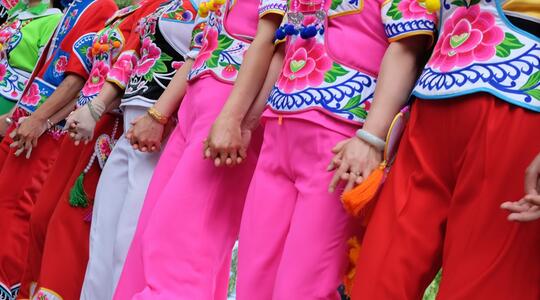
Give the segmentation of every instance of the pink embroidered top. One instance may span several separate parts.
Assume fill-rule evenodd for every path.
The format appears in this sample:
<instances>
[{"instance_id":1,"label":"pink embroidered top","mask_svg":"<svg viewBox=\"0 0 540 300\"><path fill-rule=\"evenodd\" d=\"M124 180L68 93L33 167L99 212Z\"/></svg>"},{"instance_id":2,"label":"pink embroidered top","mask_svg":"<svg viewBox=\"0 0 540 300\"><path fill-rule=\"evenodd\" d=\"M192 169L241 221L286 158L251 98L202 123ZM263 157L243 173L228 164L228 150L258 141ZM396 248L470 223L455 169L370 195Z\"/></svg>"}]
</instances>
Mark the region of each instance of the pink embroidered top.
<instances>
[{"instance_id":1,"label":"pink embroidered top","mask_svg":"<svg viewBox=\"0 0 540 300\"><path fill-rule=\"evenodd\" d=\"M193 66L189 76L190 80L203 76L210 75L224 82L231 83L235 81L246 51L255 35L259 18L269 13L284 14L286 10L286 2L282 0L222 0L223 4L218 4L217 10L209 11L206 17L202 16L198 19L195 31L192 46L199 49ZM219 3L219 0L212 0L208 3ZM195 57L192 52L190 57Z\"/></svg>"},{"instance_id":2,"label":"pink embroidered top","mask_svg":"<svg viewBox=\"0 0 540 300\"><path fill-rule=\"evenodd\" d=\"M339 131L337 123L341 123L356 126L363 124L372 101L381 62L387 48L391 42L415 35L433 36L437 20L436 13L427 11L423 0L378 0L374 1L356 0L316 0L307 5L305 0L292 0L288 15L288 21L276 32L276 37L286 41L286 56L281 74L268 100L268 109L265 114L266 117L281 115L305 119Z\"/></svg>"}]
</instances>

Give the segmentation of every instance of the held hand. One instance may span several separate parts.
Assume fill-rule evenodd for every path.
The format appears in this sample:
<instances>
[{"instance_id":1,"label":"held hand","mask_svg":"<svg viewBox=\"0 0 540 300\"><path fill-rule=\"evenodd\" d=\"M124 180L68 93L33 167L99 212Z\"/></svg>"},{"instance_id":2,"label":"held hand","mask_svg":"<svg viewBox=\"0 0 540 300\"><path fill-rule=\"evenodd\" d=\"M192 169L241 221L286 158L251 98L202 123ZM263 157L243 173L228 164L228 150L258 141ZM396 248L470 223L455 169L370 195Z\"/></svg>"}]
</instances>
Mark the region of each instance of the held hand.
<instances>
[{"instance_id":1,"label":"held hand","mask_svg":"<svg viewBox=\"0 0 540 300\"><path fill-rule=\"evenodd\" d=\"M6 120L6 119L8 116L9 115L5 115L0 118L0 138L5 136L8 129L9 129L10 125Z\"/></svg>"},{"instance_id":2,"label":"held hand","mask_svg":"<svg viewBox=\"0 0 540 300\"><path fill-rule=\"evenodd\" d=\"M330 193L334 192L338 184L342 181L345 183L345 192L351 190L355 185L360 183L371 174L374 169L378 167L382 160L382 153L378 151L368 144L356 137L352 137L337 144L332 151L335 155L328 168L328 171L335 171L334 175L330 183L329 188Z\"/></svg>"},{"instance_id":3,"label":"held hand","mask_svg":"<svg viewBox=\"0 0 540 300\"><path fill-rule=\"evenodd\" d=\"M528 167L525 176L525 197L524 197L518 201L512 202L506 202L501 205L501 208L505 209L511 212L507 220L525 222L540 219L540 153Z\"/></svg>"},{"instance_id":4,"label":"held hand","mask_svg":"<svg viewBox=\"0 0 540 300\"><path fill-rule=\"evenodd\" d=\"M527 195L523 198L518 201L512 202L506 202L501 205L501 208L507 210L511 212L508 216L509 221L527 222L540 219L540 195L536 194L537 195Z\"/></svg>"},{"instance_id":5,"label":"held hand","mask_svg":"<svg viewBox=\"0 0 540 300\"><path fill-rule=\"evenodd\" d=\"M84 105L76 110L70 114L66 120L66 124L64 128L66 130L70 133L70 137L74 140L75 145L79 145L82 140L86 144L93 139L94 131L97 122L92 115L88 106L89 105Z\"/></svg>"},{"instance_id":6,"label":"held hand","mask_svg":"<svg viewBox=\"0 0 540 300\"><path fill-rule=\"evenodd\" d=\"M251 138L251 130L241 128L241 124L235 120L226 116L220 115L213 124L208 137L204 140L204 152L203 154L206 159L212 159L217 167L225 165L230 166L242 163L247 157L247 148L249 145Z\"/></svg>"},{"instance_id":7,"label":"held hand","mask_svg":"<svg viewBox=\"0 0 540 300\"><path fill-rule=\"evenodd\" d=\"M32 116L20 118L18 122L18 128L11 133L10 136L13 140L13 143L9 147L18 149L14 153L16 157L26 151L26 158L29 159L31 155L32 149L37 146L37 142L40 136L48 129L48 125L46 120L42 120Z\"/></svg>"},{"instance_id":8,"label":"held hand","mask_svg":"<svg viewBox=\"0 0 540 300\"><path fill-rule=\"evenodd\" d=\"M142 152L153 152L160 151L165 126L159 123L150 116L147 113L138 117L131 122L131 128L127 131L126 137L130 142L133 148Z\"/></svg>"}]
</instances>

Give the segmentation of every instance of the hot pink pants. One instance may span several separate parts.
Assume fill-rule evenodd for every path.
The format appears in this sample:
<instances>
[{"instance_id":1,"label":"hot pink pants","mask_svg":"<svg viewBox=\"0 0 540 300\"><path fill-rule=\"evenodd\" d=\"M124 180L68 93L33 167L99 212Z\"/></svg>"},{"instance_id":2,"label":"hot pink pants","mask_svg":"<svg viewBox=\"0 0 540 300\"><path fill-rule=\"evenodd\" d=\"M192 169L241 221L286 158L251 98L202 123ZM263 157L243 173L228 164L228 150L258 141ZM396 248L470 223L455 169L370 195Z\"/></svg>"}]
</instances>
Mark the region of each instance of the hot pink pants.
<instances>
[{"instance_id":1,"label":"hot pink pants","mask_svg":"<svg viewBox=\"0 0 540 300\"><path fill-rule=\"evenodd\" d=\"M210 77L205 77L190 83L179 112L179 124L173 132L155 170L139 221L138 227L128 255L114 299L122 300L127 299L169 299L201 300L226 299L231 250L237 239L245 196L255 166L259 148L256 134L246 162L235 168L215 168L212 161L203 159L203 141L207 136L213 123L232 89L232 85L220 82Z\"/></svg>"},{"instance_id":2,"label":"hot pink pants","mask_svg":"<svg viewBox=\"0 0 540 300\"><path fill-rule=\"evenodd\" d=\"M327 188L334 173L325 171L332 157L331 149L340 141L354 135L355 128L351 126L343 126L340 132L330 130L318 124L317 120L308 121L294 117L285 117L281 125L277 118L269 118L265 126L263 144L254 176L251 183L245 205L239 241L239 258L237 288L237 300L339 299L337 289L345 274L347 266L347 240L354 234L356 221L347 214L340 201L341 190L330 194Z\"/></svg>"}]
</instances>

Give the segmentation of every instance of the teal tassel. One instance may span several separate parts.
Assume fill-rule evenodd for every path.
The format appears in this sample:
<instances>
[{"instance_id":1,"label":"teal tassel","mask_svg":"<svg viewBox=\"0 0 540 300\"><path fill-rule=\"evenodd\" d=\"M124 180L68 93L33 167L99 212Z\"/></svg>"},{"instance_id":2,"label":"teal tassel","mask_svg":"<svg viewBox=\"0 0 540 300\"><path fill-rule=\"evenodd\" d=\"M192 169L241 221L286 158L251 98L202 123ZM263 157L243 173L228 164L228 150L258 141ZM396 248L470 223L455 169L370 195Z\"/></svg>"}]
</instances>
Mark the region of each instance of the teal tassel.
<instances>
[{"instance_id":1,"label":"teal tassel","mask_svg":"<svg viewBox=\"0 0 540 300\"><path fill-rule=\"evenodd\" d=\"M81 207L86 208L89 204L88 198L84 190L83 184L84 178L84 172L76 179L75 183L70 192L70 197L69 201L71 206L74 207Z\"/></svg>"}]
</instances>

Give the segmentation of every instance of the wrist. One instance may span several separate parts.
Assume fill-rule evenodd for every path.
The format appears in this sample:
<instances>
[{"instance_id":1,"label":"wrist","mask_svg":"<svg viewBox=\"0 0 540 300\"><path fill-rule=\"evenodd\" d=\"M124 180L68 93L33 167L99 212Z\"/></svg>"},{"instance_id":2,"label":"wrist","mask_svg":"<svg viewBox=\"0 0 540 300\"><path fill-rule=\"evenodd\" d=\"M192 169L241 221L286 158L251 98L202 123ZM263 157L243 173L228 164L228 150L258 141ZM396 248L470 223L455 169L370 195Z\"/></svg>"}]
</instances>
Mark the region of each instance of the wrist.
<instances>
[{"instance_id":1,"label":"wrist","mask_svg":"<svg viewBox=\"0 0 540 300\"><path fill-rule=\"evenodd\" d=\"M369 145L378 151L383 152L385 148L386 144L386 141L368 131L364 129L360 129L356 131L356 138L357 138Z\"/></svg>"},{"instance_id":2,"label":"wrist","mask_svg":"<svg viewBox=\"0 0 540 300\"><path fill-rule=\"evenodd\" d=\"M162 125L166 125L168 123L169 119L170 118L164 115L158 110L154 107L150 107L147 111L147 115L154 121Z\"/></svg>"}]
</instances>

